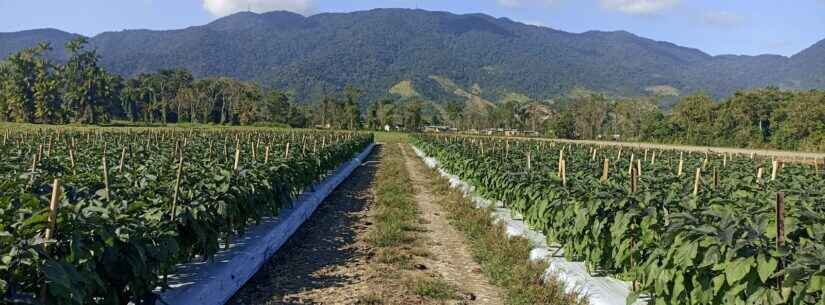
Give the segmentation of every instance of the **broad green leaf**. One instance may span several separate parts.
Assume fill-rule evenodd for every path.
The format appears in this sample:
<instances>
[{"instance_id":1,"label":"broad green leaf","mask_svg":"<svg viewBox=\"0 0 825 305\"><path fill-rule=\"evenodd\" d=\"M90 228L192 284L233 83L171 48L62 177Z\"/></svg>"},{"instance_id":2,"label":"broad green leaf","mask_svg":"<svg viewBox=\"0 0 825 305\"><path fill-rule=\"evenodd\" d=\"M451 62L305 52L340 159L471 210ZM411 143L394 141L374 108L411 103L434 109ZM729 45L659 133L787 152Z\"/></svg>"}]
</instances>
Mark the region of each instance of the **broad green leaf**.
<instances>
[{"instance_id":1,"label":"broad green leaf","mask_svg":"<svg viewBox=\"0 0 825 305\"><path fill-rule=\"evenodd\" d=\"M768 256L763 255L765 254L760 254L757 259L758 267L757 265L759 276L763 283L767 283L768 279L772 276L776 269L778 262L775 258Z\"/></svg>"},{"instance_id":2,"label":"broad green leaf","mask_svg":"<svg viewBox=\"0 0 825 305\"><path fill-rule=\"evenodd\" d=\"M725 272L727 283L732 286L736 284L747 275L750 271L753 264L753 258L748 258L744 259L739 259L726 263L725 268Z\"/></svg>"}]
</instances>

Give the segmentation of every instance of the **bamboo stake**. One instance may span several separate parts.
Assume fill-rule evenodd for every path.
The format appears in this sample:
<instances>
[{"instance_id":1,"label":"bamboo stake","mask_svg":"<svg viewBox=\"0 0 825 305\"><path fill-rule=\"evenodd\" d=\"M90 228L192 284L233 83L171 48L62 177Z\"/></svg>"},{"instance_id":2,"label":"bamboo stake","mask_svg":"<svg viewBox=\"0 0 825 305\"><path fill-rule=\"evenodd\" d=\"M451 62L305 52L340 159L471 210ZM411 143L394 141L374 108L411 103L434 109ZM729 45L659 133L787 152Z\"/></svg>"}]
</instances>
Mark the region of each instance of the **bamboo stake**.
<instances>
[{"instance_id":1,"label":"bamboo stake","mask_svg":"<svg viewBox=\"0 0 825 305\"><path fill-rule=\"evenodd\" d=\"M126 154L126 148L125 145L122 149L121 156L119 164L118 171L120 173L122 173L124 165L124 162Z\"/></svg>"},{"instance_id":2,"label":"bamboo stake","mask_svg":"<svg viewBox=\"0 0 825 305\"><path fill-rule=\"evenodd\" d=\"M269 157L270 153L270 147L268 144L266 147L265 145L265 150L264 163L267 164L268 164Z\"/></svg>"},{"instance_id":3,"label":"bamboo stake","mask_svg":"<svg viewBox=\"0 0 825 305\"><path fill-rule=\"evenodd\" d=\"M527 165L528 171L531 171L532 168L531 163L532 159L531 154L532 153L528 151L527 154Z\"/></svg>"},{"instance_id":4,"label":"bamboo stake","mask_svg":"<svg viewBox=\"0 0 825 305\"><path fill-rule=\"evenodd\" d=\"M680 152L680 158L678 167L677 176L682 176L683 172L683 169L684 161L682 157L682 155Z\"/></svg>"},{"instance_id":5,"label":"bamboo stake","mask_svg":"<svg viewBox=\"0 0 825 305\"><path fill-rule=\"evenodd\" d=\"M562 168L564 160L564 148L563 148L559 151L558 168L558 176L561 177L562 175Z\"/></svg>"},{"instance_id":6,"label":"bamboo stake","mask_svg":"<svg viewBox=\"0 0 825 305\"><path fill-rule=\"evenodd\" d=\"M240 148L236 148L234 162L233 170L236 171L237 171L239 167L240 153Z\"/></svg>"},{"instance_id":7,"label":"bamboo stake","mask_svg":"<svg viewBox=\"0 0 825 305\"><path fill-rule=\"evenodd\" d=\"M763 174L763 168L761 167L759 167L757 173L757 182L760 183L761 183L762 178Z\"/></svg>"},{"instance_id":8,"label":"bamboo stake","mask_svg":"<svg viewBox=\"0 0 825 305\"><path fill-rule=\"evenodd\" d=\"M45 240L51 240L54 236L56 225L56 215L59 204L61 192L61 185L59 179L55 179L53 183L51 198L49 206L48 222L48 226L45 232ZM43 246L48 248L48 243Z\"/></svg>"},{"instance_id":9,"label":"bamboo stake","mask_svg":"<svg viewBox=\"0 0 825 305\"><path fill-rule=\"evenodd\" d=\"M105 153L102 157L103 172L104 188L105 186L104 199L107 201L111 200L110 199L109 187L108 172L108 168Z\"/></svg>"},{"instance_id":10,"label":"bamboo stake","mask_svg":"<svg viewBox=\"0 0 825 305\"><path fill-rule=\"evenodd\" d=\"M560 162L561 175L562 183L563 187L566 187L567 182L566 175L566 160L564 159L563 158Z\"/></svg>"},{"instance_id":11,"label":"bamboo stake","mask_svg":"<svg viewBox=\"0 0 825 305\"><path fill-rule=\"evenodd\" d=\"M290 147L290 142L287 142L286 145L284 155L284 159L289 159Z\"/></svg>"},{"instance_id":12,"label":"bamboo stake","mask_svg":"<svg viewBox=\"0 0 825 305\"><path fill-rule=\"evenodd\" d=\"M698 195L700 183L701 173L701 167L698 167L696 170L695 178L694 183L693 194L694 196Z\"/></svg>"},{"instance_id":13,"label":"bamboo stake","mask_svg":"<svg viewBox=\"0 0 825 305\"><path fill-rule=\"evenodd\" d=\"M642 175L642 165L641 161L643 160L637 160L636 164L637 168L637 173L639 177Z\"/></svg>"},{"instance_id":14,"label":"bamboo stake","mask_svg":"<svg viewBox=\"0 0 825 305\"><path fill-rule=\"evenodd\" d=\"M776 206L776 247L779 252L783 247L784 249L785 237L784 213L785 211L784 196L784 192L777 193ZM781 292L783 284L782 277L777 277L777 287ZM780 258L778 263L778 270L784 270L784 262L782 258Z\"/></svg>"},{"instance_id":15,"label":"bamboo stake","mask_svg":"<svg viewBox=\"0 0 825 305\"><path fill-rule=\"evenodd\" d=\"M182 174L183 158L183 154L181 154L178 164L177 169L176 176L176 180L171 209L170 216L171 221L176 221L176 206L178 199Z\"/></svg>"},{"instance_id":16,"label":"bamboo stake","mask_svg":"<svg viewBox=\"0 0 825 305\"><path fill-rule=\"evenodd\" d=\"M779 167L779 161L774 161L772 162L772 166L771 181L772 181L776 180Z\"/></svg>"},{"instance_id":17,"label":"bamboo stake","mask_svg":"<svg viewBox=\"0 0 825 305\"><path fill-rule=\"evenodd\" d=\"M609 163L609 159L607 158L605 158L603 164L603 171L601 179L602 182L606 182L608 179Z\"/></svg>"}]
</instances>

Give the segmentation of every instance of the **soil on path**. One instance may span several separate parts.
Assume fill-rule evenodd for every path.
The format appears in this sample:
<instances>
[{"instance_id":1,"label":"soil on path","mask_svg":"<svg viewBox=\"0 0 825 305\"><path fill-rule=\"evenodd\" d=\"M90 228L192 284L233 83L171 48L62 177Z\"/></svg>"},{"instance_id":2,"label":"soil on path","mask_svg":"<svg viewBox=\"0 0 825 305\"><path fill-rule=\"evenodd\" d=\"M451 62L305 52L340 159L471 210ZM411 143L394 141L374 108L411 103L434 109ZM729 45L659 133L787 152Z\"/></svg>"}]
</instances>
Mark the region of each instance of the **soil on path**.
<instances>
[{"instance_id":1,"label":"soil on path","mask_svg":"<svg viewBox=\"0 0 825 305\"><path fill-rule=\"evenodd\" d=\"M227 304L237 305L270 304L355 304L357 297L368 293L368 258L369 248L362 238L370 223L366 215L373 202L372 188L381 152L380 146L376 146L370 157L321 204L310 219L306 221L290 239Z\"/></svg>"},{"instance_id":2,"label":"soil on path","mask_svg":"<svg viewBox=\"0 0 825 305\"><path fill-rule=\"evenodd\" d=\"M290 305L307 304L400 304L433 305L439 304L486 305L503 304L501 290L489 283L470 254L467 242L463 235L449 224L444 212L429 189L430 182L422 163L409 150L407 144L398 144L403 154L385 154L379 145L365 163L359 168L331 194L289 240L227 304L235 305L282 304ZM381 262L374 248L366 240L374 220L374 189L376 173L383 158L401 158L413 183L416 203L420 213L413 244L402 246L414 265L423 267L405 268ZM441 300L426 298L410 286L417 279L426 278L435 276L456 289L457 299ZM420 248L421 255L409 249Z\"/></svg>"},{"instance_id":3,"label":"soil on path","mask_svg":"<svg viewBox=\"0 0 825 305\"><path fill-rule=\"evenodd\" d=\"M423 163L415 157L409 146L405 144L397 144L401 145L407 169L416 190L415 199L421 214L424 242L432 255L423 259L428 267L442 275L445 280L465 293L469 293L470 297L476 299L466 304L504 304L502 291L497 287L491 284L481 272L480 265L472 258L464 235L453 227L447 219L447 214L436 201L435 197L430 190L430 182Z\"/></svg>"}]
</instances>

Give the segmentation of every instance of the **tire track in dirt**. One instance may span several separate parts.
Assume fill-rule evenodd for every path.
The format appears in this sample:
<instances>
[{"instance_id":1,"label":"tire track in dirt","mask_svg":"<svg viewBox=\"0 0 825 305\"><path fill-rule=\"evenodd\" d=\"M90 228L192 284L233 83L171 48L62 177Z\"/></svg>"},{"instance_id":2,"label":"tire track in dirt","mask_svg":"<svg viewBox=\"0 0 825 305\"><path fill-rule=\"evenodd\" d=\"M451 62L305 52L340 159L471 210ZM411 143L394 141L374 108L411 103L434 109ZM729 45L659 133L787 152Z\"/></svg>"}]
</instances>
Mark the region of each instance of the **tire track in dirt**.
<instances>
[{"instance_id":1,"label":"tire track in dirt","mask_svg":"<svg viewBox=\"0 0 825 305\"><path fill-rule=\"evenodd\" d=\"M465 236L453 227L446 218L447 213L435 201L435 197L429 189L430 184L422 163L412 156L408 145L399 143L401 147L406 166L416 191L415 199L421 214L423 231L427 249L433 254L425 260L427 267L437 272L448 282L466 293L470 292L469 299L465 304L495 305L504 303L502 298L503 294L498 287L491 284L481 272L480 266L471 256Z\"/></svg>"}]
</instances>

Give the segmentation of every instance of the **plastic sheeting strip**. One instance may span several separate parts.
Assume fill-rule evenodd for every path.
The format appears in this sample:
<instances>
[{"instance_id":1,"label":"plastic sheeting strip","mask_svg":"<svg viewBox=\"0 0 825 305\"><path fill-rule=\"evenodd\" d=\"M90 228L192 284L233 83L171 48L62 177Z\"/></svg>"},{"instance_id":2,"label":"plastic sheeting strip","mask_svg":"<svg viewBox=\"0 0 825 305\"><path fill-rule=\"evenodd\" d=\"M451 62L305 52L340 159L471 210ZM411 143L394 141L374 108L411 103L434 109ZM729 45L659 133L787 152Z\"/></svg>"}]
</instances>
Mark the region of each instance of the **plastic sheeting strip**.
<instances>
[{"instance_id":1,"label":"plastic sheeting strip","mask_svg":"<svg viewBox=\"0 0 825 305\"><path fill-rule=\"evenodd\" d=\"M448 179L451 187L460 190L464 196L472 201L476 208L492 208L491 216L496 222L504 224L508 237L519 236L528 239L531 245L530 260L546 260L550 264L544 275L545 280L552 276L563 283L567 292L575 292L588 299L591 305L625 305L631 290L631 283L608 277L591 276L583 262L569 262L564 258L562 248L558 245L548 245L546 235L533 230L512 211L504 207L503 202L490 200L479 196L473 186L461 180L458 176L450 174L441 168L437 160L428 156L417 147L413 146L416 154L429 168L436 169L441 176ZM643 299L633 304L639 305L646 304Z\"/></svg>"},{"instance_id":2,"label":"plastic sheeting strip","mask_svg":"<svg viewBox=\"0 0 825 305\"><path fill-rule=\"evenodd\" d=\"M371 144L352 160L340 166L333 174L300 195L294 201L292 207L282 209L277 217L268 218L261 223L250 228L231 245L228 250L221 251L209 262L182 264L169 279L171 288L161 294L156 304L161 305L221 305L228 301L292 235L313 213L320 204L358 167L362 164L376 144Z\"/></svg>"}]
</instances>

